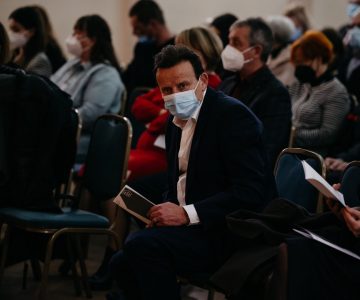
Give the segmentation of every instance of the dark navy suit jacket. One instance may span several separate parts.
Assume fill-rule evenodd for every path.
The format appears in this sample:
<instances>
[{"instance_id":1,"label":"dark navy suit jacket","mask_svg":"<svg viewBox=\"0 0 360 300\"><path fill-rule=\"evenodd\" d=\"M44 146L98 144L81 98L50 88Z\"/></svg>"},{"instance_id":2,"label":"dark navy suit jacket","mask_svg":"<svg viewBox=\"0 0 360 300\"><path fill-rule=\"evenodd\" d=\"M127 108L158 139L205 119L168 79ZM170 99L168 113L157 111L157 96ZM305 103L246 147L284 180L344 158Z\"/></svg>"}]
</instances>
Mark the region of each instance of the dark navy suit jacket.
<instances>
[{"instance_id":1,"label":"dark navy suit jacket","mask_svg":"<svg viewBox=\"0 0 360 300\"><path fill-rule=\"evenodd\" d=\"M271 170L268 166L267 158L262 140L262 124L250 110L238 100L208 88L198 118L192 142L187 172L185 199L187 204L194 204L204 230L219 229L224 230L226 225L225 219L226 215L239 209L249 209L257 211L261 210L276 193L275 185ZM171 201L177 204L177 183L179 175L178 157L181 135L181 129L174 125L171 117L168 127L166 137L166 144L168 159L168 179L169 189L165 201Z\"/></svg>"}]
</instances>

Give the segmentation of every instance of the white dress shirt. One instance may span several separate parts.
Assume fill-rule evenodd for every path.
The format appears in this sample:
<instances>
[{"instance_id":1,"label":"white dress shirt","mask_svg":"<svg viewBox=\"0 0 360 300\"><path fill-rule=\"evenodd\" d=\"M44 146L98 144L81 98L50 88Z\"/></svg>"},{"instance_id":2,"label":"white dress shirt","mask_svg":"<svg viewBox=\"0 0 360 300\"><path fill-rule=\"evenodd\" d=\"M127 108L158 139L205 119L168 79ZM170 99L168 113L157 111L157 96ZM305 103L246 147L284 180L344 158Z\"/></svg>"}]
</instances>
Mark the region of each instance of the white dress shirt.
<instances>
[{"instance_id":1,"label":"white dress shirt","mask_svg":"<svg viewBox=\"0 0 360 300\"><path fill-rule=\"evenodd\" d=\"M187 205L185 201L186 181L188 164L191 147L193 136L196 126L197 120L202 106L203 100L200 105L188 120L184 120L174 117L173 122L177 127L181 128L182 132L181 137L180 148L178 153L179 165L179 169L180 175L177 184L177 196L179 203L185 210L188 216L190 221L189 225L191 225L200 223L199 217L193 204ZM204 94L205 97L206 90Z\"/></svg>"}]
</instances>

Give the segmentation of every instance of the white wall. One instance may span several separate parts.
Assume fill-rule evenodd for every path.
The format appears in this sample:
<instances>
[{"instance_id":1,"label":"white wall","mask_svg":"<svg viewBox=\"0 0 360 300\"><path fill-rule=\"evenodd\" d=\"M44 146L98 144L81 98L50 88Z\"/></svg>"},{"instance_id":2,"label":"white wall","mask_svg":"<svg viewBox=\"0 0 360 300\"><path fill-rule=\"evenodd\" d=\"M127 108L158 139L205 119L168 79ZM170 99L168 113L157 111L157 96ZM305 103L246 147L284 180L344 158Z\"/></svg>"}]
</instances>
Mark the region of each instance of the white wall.
<instances>
[{"instance_id":1,"label":"white wall","mask_svg":"<svg viewBox=\"0 0 360 300\"><path fill-rule=\"evenodd\" d=\"M263 16L282 13L288 2L300 2L305 4L309 11L314 27L320 29L325 26L331 26L336 28L345 23L347 19L345 14L346 0L158 0L158 2L163 9L167 23L174 34L184 29L194 26L205 24L205 21L209 18L226 12L230 12L235 14L242 19L252 16ZM7 27L7 19L10 13L18 7L26 5L39 4L43 6L47 11L53 24L54 30L59 40L62 44L68 34L72 33L72 28L77 18L83 15L96 13L99 14L107 20L112 31L113 35L114 46L119 58L123 63L127 63L132 57L132 51L135 40L131 33L131 29L129 25L128 14L129 9L136 0L0 0L0 21Z\"/></svg>"}]
</instances>

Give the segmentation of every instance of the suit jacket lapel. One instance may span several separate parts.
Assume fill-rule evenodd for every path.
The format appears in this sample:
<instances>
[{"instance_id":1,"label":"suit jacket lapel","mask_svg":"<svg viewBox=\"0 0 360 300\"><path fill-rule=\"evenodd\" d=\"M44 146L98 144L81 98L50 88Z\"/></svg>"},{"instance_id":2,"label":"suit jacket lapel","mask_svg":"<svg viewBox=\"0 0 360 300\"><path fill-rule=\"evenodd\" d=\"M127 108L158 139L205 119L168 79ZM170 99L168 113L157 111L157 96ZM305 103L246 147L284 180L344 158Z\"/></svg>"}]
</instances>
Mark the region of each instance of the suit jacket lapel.
<instances>
[{"instance_id":1,"label":"suit jacket lapel","mask_svg":"<svg viewBox=\"0 0 360 300\"><path fill-rule=\"evenodd\" d=\"M213 105L214 99L216 96L216 92L212 90L212 89L208 87L197 121L192 141L191 146L187 171L186 186L186 190L185 194L187 199L188 193L191 189L192 184L196 184L193 179L194 174L193 172L193 168L198 151L199 145L201 141L201 137L203 136L203 132L207 125L209 121L209 116L211 116L211 112Z\"/></svg>"}]
</instances>

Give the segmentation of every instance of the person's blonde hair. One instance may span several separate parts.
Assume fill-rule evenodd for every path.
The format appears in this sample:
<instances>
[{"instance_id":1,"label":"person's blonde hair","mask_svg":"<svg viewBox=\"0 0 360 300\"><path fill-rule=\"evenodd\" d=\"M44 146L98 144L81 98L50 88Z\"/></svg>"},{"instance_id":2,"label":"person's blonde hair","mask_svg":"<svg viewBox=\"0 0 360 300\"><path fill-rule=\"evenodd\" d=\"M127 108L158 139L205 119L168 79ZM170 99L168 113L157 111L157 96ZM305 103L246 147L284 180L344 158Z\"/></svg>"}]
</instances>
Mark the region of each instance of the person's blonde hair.
<instances>
[{"instance_id":1,"label":"person's blonde hair","mask_svg":"<svg viewBox=\"0 0 360 300\"><path fill-rule=\"evenodd\" d=\"M309 19L306 12L305 7L298 5L297 5L289 7L285 12L284 15L288 17L297 21L297 22L301 27L303 33L310 29L311 27Z\"/></svg>"},{"instance_id":2,"label":"person's blonde hair","mask_svg":"<svg viewBox=\"0 0 360 300\"><path fill-rule=\"evenodd\" d=\"M205 28L201 27L195 27L188 29L181 32L176 36L176 44L182 44L196 51L200 52L204 59L206 64L206 71L214 71L217 67L220 60L220 56L223 48L221 40L216 34L209 30Z\"/></svg>"}]
</instances>

